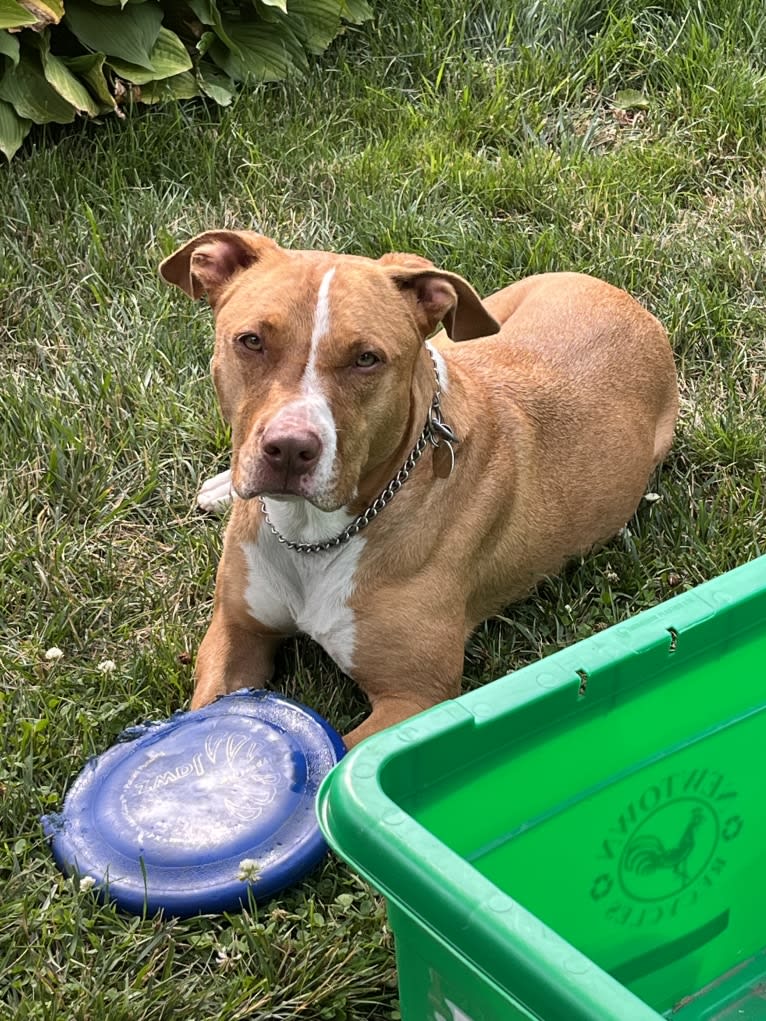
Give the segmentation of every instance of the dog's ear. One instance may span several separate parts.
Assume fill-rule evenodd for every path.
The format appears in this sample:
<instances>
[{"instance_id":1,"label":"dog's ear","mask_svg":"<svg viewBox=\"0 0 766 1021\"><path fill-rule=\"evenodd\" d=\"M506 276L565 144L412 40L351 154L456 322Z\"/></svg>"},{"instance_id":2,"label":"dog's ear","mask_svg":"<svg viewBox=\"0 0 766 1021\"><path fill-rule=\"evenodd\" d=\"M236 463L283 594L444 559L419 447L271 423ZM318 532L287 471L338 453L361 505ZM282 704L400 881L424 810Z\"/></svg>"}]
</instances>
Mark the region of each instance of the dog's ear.
<instances>
[{"instance_id":1,"label":"dog's ear","mask_svg":"<svg viewBox=\"0 0 766 1021\"><path fill-rule=\"evenodd\" d=\"M209 231L195 237L162 262L158 270L164 280L177 286L195 300L205 293L211 305L215 306L221 291L235 273L247 268L262 258L267 252L280 250L277 244L270 239L253 232L239 231Z\"/></svg>"},{"instance_id":2,"label":"dog's ear","mask_svg":"<svg viewBox=\"0 0 766 1021\"><path fill-rule=\"evenodd\" d=\"M403 256L398 264L392 264L385 258L378 261L384 264L389 275L404 297L411 305L417 324L424 338L430 335L441 322L451 338L456 341L468 340L497 333L501 326L486 309L476 291L459 275L437 269L425 260L415 256Z\"/></svg>"}]
</instances>

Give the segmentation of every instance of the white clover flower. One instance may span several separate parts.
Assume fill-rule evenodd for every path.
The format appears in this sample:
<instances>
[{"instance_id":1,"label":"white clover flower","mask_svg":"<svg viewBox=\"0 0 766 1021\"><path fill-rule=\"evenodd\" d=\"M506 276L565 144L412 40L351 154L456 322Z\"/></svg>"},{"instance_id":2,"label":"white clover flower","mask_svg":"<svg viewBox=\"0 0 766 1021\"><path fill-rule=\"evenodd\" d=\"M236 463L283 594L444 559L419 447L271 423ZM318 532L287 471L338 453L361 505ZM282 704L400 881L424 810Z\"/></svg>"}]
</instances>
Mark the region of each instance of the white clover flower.
<instances>
[{"instance_id":1,"label":"white clover flower","mask_svg":"<svg viewBox=\"0 0 766 1021\"><path fill-rule=\"evenodd\" d=\"M116 663L112 660L106 659L101 661L98 665L97 669L101 672L107 674L113 673L116 668Z\"/></svg>"},{"instance_id":2,"label":"white clover flower","mask_svg":"<svg viewBox=\"0 0 766 1021\"><path fill-rule=\"evenodd\" d=\"M54 646L48 649L45 653L45 659L49 661L55 661L63 657L64 653L60 648Z\"/></svg>"},{"instance_id":3,"label":"white clover flower","mask_svg":"<svg viewBox=\"0 0 766 1021\"><path fill-rule=\"evenodd\" d=\"M230 951L225 948L219 948L216 953L216 962L219 968L223 970L227 970L235 965L236 962L241 959L242 955L239 953L235 953Z\"/></svg>"},{"instance_id":4,"label":"white clover flower","mask_svg":"<svg viewBox=\"0 0 766 1021\"><path fill-rule=\"evenodd\" d=\"M91 876L81 876L79 882L79 886L81 891L87 891L92 889L95 885L95 879Z\"/></svg>"},{"instance_id":5,"label":"white clover flower","mask_svg":"<svg viewBox=\"0 0 766 1021\"><path fill-rule=\"evenodd\" d=\"M653 503L662 499L661 495L655 492L647 492L642 499L648 503Z\"/></svg>"},{"instance_id":6,"label":"white clover flower","mask_svg":"<svg viewBox=\"0 0 766 1021\"><path fill-rule=\"evenodd\" d=\"M259 879L260 865L256 859L248 858L241 860L239 864L238 880L241 882L255 882Z\"/></svg>"}]
</instances>

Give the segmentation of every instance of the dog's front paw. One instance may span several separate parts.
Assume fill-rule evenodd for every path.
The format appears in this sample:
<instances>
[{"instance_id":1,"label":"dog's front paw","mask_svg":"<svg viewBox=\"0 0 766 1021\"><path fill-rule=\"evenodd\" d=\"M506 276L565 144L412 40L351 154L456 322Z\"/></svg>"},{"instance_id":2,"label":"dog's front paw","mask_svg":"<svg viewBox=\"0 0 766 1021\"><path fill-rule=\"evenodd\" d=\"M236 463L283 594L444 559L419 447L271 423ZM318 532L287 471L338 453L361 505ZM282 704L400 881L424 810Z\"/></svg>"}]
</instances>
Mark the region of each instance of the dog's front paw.
<instances>
[{"instance_id":1,"label":"dog's front paw","mask_svg":"<svg viewBox=\"0 0 766 1021\"><path fill-rule=\"evenodd\" d=\"M231 483L231 471L227 469L204 482L197 496L197 503L200 509L213 513L220 513L230 504L233 498Z\"/></svg>"}]
</instances>

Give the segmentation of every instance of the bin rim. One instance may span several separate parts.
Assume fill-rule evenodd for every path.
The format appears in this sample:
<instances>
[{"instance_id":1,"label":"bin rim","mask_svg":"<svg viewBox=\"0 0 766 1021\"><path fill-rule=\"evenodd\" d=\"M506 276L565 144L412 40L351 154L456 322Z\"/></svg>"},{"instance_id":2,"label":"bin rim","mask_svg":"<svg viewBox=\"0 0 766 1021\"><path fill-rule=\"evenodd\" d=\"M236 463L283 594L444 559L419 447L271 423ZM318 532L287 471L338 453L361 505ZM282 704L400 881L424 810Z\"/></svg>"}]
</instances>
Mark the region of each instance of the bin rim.
<instances>
[{"instance_id":1,"label":"bin rim","mask_svg":"<svg viewBox=\"0 0 766 1021\"><path fill-rule=\"evenodd\" d=\"M317 814L322 832L333 850L399 909L436 934L532 1012L544 1017L552 1011L570 1021L626 1021L658 1021L661 1015L477 871L470 863L446 846L386 794L380 781L386 766L416 743L484 724L487 704L495 703L503 713L581 682L578 665L604 656L630 658L661 643L666 644L685 630L766 589L766 555L754 560L579 642L452 701L447 701L365 740L336 765L321 784L317 800ZM512 972L513 990L497 977ZM550 974L556 972L556 988L551 988ZM481 705L481 720L474 712Z\"/></svg>"}]
</instances>

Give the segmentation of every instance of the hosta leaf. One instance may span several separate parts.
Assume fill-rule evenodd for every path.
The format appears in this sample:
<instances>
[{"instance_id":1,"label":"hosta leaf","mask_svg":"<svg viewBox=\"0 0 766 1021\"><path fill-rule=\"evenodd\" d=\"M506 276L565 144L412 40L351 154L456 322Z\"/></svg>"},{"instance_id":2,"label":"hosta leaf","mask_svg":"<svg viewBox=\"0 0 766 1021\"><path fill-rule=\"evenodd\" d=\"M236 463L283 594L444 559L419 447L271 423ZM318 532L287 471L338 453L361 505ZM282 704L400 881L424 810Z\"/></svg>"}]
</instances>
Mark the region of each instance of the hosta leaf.
<instances>
[{"instance_id":1,"label":"hosta leaf","mask_svg":"<svg viewBox=\"0 0 766 1021\"><path fill-rule=\"evenodd\" d=\"M93 51L100 52L152 71L150 53L157 40L161 28L163 12L159 5L153 3L129 4L122 10L97 6L84 0L67 0L65 21L78 40Z\"/></svg>"},{"instance_id":2,"label":"hosta leaf","mask_svg":"<svg viewBox=\"0 0 766 1021\"><path fill-rule=\"evenodd\" d=\"M283 13L287 13L287 0L261 0L261 2L267 6L275 7L282 11ZM291 4L292 7L292 1Z\"/></svg>"},{"instance_id":3,"label":"hosta leaf","mask_svg":"<svg viewBox=\"0 0 766 1021\"><path fill-rule=\"evenodd\" d=\"M150 54L150 59L157 78L165 78L180 74L192 68L192 63L189 53L180 38L170 30L162 28Z\"/></svg>"},{"instance_id":4,"label":"hosta leaf","mask_svg":"<svg viewBox=\"0 0 766 1021\"><path fill-rule=\"evenodd\" d=\"M206 25L214 25L216 17L221 17L215 4L209 0L188 0L188 5L199 20Z\"/></svg>"},{"instance_id":5,"label":"hosta leaf","mask_svg":"<svg viewBox=\"0 0 766 1021\"><path fill-rule=\"evenodd\" d=\"M72 58L62 58L67 67L85 81L100 104L103 111L116 108L116 103L114 97L111 92L104 73L105 53L94 53Z\"/></svg>"},{"instance_id":6,"label":"hosta leaf","mask_svg":"<svg viewBox=\"0 0 766 1021\"><path fill-rule=\"evenodd\" d=\"M107 57L106 63L117 75L125 81L135 85L144 85L156 80L156 75L154 70L148 70L144 67L132 64L126 61L122 61L118 58Z\"/></svg>"},{"instance_id":7,"label":"hosta leaf","mask_svg":"<svg viewBox=\"0 0 766 1021\"><path fill-rule=\"evenodd\" d=\"M12 105L0 99L0 149L10 161L23 142L32 125L31 121L18 116Z\"/></svg>"},{"instance_id":8,"label":"hosta leaf","mask_svg":"<svg viewBox=\"0 0 766 1021\"><path fill-rule=\"evenodd\" d=\"M213 60L235 81L244 81L251 77L261 81L271 81L280 80L307 69L305 53L299 41L285 23L279 26L258 22L241 22L225 21L226 32L235 42L242 55L241 59L219 42L210 47L209 53Z\"/></svg>"},{"instance_id":9,"label":"hosta leaf","mask_svg":"<svg viewBox=\"0 0 766 1021\"><path fill-rule=\"evenodd\" d=\"M217 37L214 32L208 32L203 33L197 43L196 48L200 55L204 56L212 44L216 41Z\"/></svg>"},{"instance_id":10,"label":"hosta leaf","mask_svg":"<svg viewBox=\"0 0 766 1021\"><path fill-rule=\"evenodd\" d=\"M99 106L84 85L66 65L62 59L50 53L49 41L47 35L37 37L44 76L57 93L78 111L93 117L97 116L101 111Z\"/></svg>"},{"instance_id":11,"label":"hosta leaf","mask_svg":"<svg viewBox=\"0 0 766 1021\"><path fill-rule=\"evenodd\" d=\"M178 36L163 27L160 32L156 42L150 53L151 71L114 58L109 58L108 62L118 75L133 84L144 85L150 82L172 77L192 68L192 62L188 52Z\"/></svg>"},{"instance_id":12,"label":"hosta leaf","mask_svg":"<svg viewBox=\"0 0 766 1021\"><path fill-rule=\"evenodd\" d=\"M198 82L202 93L221 106L228 106L232 101L235 95L235 86L229 78L219 72L208 62L202 61L197 70Z\"/></svg>"},{"instance_id":13,"label":"hosta leaf","mask_svg":"<svg viewBox=\"0 0 766 1021\"><path fill-rule=\"evenodd\" d=\"M234 52L236 56L242 57L242 53L238 46L227 32L222 17L215 0L187 0L188 5L200 21L205 25L213 27L216 35L226 46L230 50ZM198 44L198 48L202 54L209 49L210 44L206 45L205 49L200 49L205 37L204 35Z\"/></svg>"},{"instance_id":14,"label":"hosta leaf","mask_svg":"<svg viewBox=\"0 0 766 1021\"><path fill-rule=\"evenodd\" d=\"M0 54L9 57L13 62L16 66L19 61L19 44L17 36L6 31L0 31Z\"/></svg>"},{"instance_id":15,"label":"hosta leaf","mask_svg":"<svg viewBox=\"0 0 766 1021\"><path fill-rule=\"evenodd\" d=\"M150 83L136 90L137 94L136 98L141 102L147 104L154 104L172 100L189 99L199 96L200 90L197 82L193 75L188 71L160 81Z\"/></svg>"},{"instance_id":16,"label":"hosta leaf","mask_svg":"<svg viewBox=\"0 0 766 1021\"><path fill-rule=\"evenodd\" d=\"M34 15L37 23L40 26L51 24L58 24L61 20L64 14L64 6L62 0L20 0L21 4Z\"/></svg>"},{"instance_id":17,"label":"hosta leaf","mask_svg":"<svg viewBox=\"0 0 766 1021\"><path fill-rule=\"evenodd\" d=\"M271 24L282 24L287 12L280 7L268 4L263 0L250 0L255 12L258 20ZM229 14L231 9L227 6L226 10Z\"/></svg>"},{"instance_id":18,"label":"hosta leaf","mask_svg":"<svg viewBox=\"0 0 766 1021\"><path fill-rule=\"evenodd\" d=\"M75 110L47 81L39 65L39 56L28 51L23 51L17 67L8 69L0 83L0 98L11 104L19 116L40 124L52 122L61 123L69 123L74 120Z\"/></svg>"},{"instance_id":19,"label":"hosta leaf","mask_svg":"<svg viewBox=\"0 0 766 1021\"><path fill-rule=\"evenodd\" d=\"M290 0L289 13L290 21L310 52L321 54L339 33L341 29L338 0Z\"/></svg>"},{"instance_id":20,"label":"hosta leaf","mask_svg":"<svg viewBox=\"0 0 766 1021\"><path fill-rule=\"evenodd\" d=\"M0 0L0 29L18 28L37 23L37 17L15 0Z\"/></svg>"},{"instance_id":21,"label":"hosta leaf","mask_svg":"<svg viewBox=\"0 0 766 1021\"><path fill-rule=\"evenodd\" d=\"M341 4L341 16L345 20L355 24L360 24L372 17L372 10L365 0L340 0Z\"/></svg>"}]
</instances>

